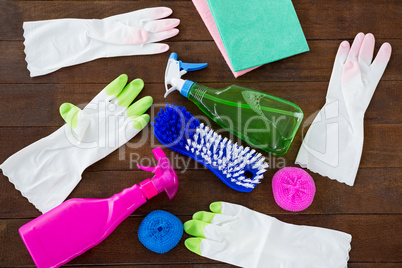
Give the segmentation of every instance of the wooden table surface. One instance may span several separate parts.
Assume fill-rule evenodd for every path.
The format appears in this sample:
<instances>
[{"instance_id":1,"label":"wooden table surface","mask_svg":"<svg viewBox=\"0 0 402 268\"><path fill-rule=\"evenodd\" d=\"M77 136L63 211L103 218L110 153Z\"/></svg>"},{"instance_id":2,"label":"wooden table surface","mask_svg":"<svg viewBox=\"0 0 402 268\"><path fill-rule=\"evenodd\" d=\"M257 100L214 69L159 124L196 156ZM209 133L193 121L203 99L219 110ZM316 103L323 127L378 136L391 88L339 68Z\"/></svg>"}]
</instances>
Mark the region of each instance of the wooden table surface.
<instances>
[{"instance_id":1,"label":"wooden table surface","mask_svg":"<svg viewBox=\"0 0 402 268\"><path fill-rule=\"evenodd\" d=\"M183 222L190 219L194 212L207 209L211 202L221 200L240 204L290 223L325 227L347 232L353 236L349 267L402 267L401 218L401 136L402 126L400 90L402 86L401 66L402 44L402 4L400 0L294 0L294 5L310 47L310 52L265 65L235 80L190 0L153 1L149 0L125 1L10 1L1 0L0 7L0 162L24 147L51 133L63 124L57 109L64 102L79 104L87 102L107 84L120 74L125 73L132 79L139 77L145 81L145 88L140 96L152 95L155 105L151 110L151 118L160 107L167 102L184 105L195 115L201 113L196 106L176 92L164 99L164 73L169 54L102 59L63 69L41 77L31 78L26 67L22 26L23 21L65 18L100 18L148 7L167 6L174 10L172 17L181 19L179 35L167 41L171 48L169 52L177 52L182 60L188 62L208 62L208 67L204 70L188 74L186 78L211 87L220 88L233 84L260 90L286 99L299 105L305 113L305 119L313 116L324 104L329 79L337 47L342 40L352 41L358 31L374 33L376 40L376 51L384 41L390 42L393 48L391 60L378 87L365 116L365 137L363 154L355 185L351 187L310 172L315 181L317 190L314 202L308 209L300 213L288 213L278 207L274 201L271 186L271 178L278 169L285 166L293 166L302 138L302 129L306 130L307 124L301 127L288 153L281 158L265 154L271 167L265 174L265 179L249 194L236 192L226 186L208 170L202 169L193 162L165 148L165 151L176 167L180 183L177 195L171 202L165 194L158 195L136 211L99 245L71 261L67 266L82 267L110 266L117 267L223 267L227 265L195 255L186 249L182 241L189 236L185 233L179 245L166 254L156 254L143 247L137 237L138 226L146 214L157 209L166 210L178 216ZM83 173L82 180L68 198L105 198L149 177L149 173L138 170L134 164L137 157L150 159L152 149L159 145L148 126L142 133L133 139L131 143L147 140L141 148L124 147L91 166ZM4 175L0 175L0 267L35 266L18 233L18 228L41 214L14 188Z\"/></svg>"}]
</instances>

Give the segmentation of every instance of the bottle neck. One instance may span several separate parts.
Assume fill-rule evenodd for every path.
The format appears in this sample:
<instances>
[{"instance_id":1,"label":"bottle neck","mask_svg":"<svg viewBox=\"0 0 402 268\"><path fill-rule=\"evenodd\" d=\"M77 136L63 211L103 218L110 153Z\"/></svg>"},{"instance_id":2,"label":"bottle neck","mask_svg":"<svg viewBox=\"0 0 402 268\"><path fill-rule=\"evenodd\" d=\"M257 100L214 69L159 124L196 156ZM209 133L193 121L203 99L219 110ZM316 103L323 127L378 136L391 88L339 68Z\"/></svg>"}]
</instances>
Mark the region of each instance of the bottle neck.
<instances>
[{"instance_id":1,"label":"bottle neck","mask_svg":"<svg viewBox=\"0 0 402 268\"><path fill-rule=\"evenodd\" d=\"M110 213L109 218L111 223L116 226L119 224L130 215L139 207L147 201L146 197L143 192L140 186L136 185L125 189L121 193L116 194L109 198L109 211Z\"/></svg>"},{"instance_id":2,"label":"bottle neck","mask_svg":"<svg viewBox=\"0 0 402 268\"><path fill-rule=\"evenodd\" d=\"M205 93L211 93L211 89L207 87L197 83L193 83L188 93L188 94L187 98L191 100L192 102L197 103L201 103L204 97Z\"/></svg>"},{"instance_id":3,"label":"bottle neck","mask_svg":"<svg viewBox=\"0 0 402 268\"><path fill-rule=\"evenodd\" d=\"M188 95L191 89L195 83L189 80L185 80L180 89L180 93L185 97L188 98Z\"/></svg>"}]
</instances>

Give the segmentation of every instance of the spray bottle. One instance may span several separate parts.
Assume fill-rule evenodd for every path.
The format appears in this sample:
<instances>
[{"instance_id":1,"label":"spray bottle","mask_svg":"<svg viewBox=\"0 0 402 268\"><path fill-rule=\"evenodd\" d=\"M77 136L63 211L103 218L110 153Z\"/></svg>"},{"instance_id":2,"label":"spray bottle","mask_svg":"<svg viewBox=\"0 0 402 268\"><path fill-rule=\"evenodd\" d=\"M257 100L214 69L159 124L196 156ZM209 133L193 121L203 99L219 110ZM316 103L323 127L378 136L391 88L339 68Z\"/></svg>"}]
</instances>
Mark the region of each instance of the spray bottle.
<instances>
[{"instance_id":1,"label":"spray bottle","mask_svg":"<svg viewBox=\"0 0 402 268\"><path fill-rule=\"evenodd\" d=\"M20 234L26 246L38 268L51 267L59 267L103 241L119 224L149 199L161 192L165 191L170 200L176 195L178 187L178 181L177 176L170 162L160 147L152 151L158 161L157 167L149 167L137 166L141 169L154 172L155 176L129 188L124 189L121 193L116 194L109 198L105 199L70 199L53 209L26 224L19 229Z\"/></svg>"},{"instance_id":2,"label":"spray bottle","mask_svg":"<svg viewBox=\"0 0 402 268\"><path fill-rule=\"evenodd\" d=\"M209 117L225 129L252 145L265 151L279 155L286 153L300 125L303 118L303 112L298 106L286 100L251 89L234 85L229 86L223 89L213 89L194 82L189 80L184 80L180 77L190 71L194 71L202 69L206 67L206 63L199 64L185 63L177 60L177 53L172 53L169 58L165 74L165 97L173 91L178 90L184 96L194 103Z\"/></svg>"}]
</instances>

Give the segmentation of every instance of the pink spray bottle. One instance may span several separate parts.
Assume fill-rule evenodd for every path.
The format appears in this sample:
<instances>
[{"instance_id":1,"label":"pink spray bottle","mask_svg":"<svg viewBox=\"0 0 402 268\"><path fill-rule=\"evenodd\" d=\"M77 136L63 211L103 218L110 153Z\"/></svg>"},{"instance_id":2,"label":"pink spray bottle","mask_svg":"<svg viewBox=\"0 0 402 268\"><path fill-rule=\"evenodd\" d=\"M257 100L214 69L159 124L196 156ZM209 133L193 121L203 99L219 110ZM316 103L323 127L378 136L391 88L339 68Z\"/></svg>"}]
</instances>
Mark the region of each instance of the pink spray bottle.
<instances>
[{"instance_id":1,"label":"pink spray bottle","mask_svg":"<svg viewBox=\"0 0 402 268\"><path fill-rule=\"evenodd\" d=\"M152 151L158 161L157 167L143 167L138 165L142 170L155 172L155 176L129 188L124 189L121 193L116 194L109 198L105 199L70 199L58 206L21 227L19 232L26 246L38 268L51 267L59 267L103 241L119 224L149 199L165 190L170 200L175 196L178 188L178 181L177 176L170 162L160 147Z\"/></svg>"}]
</instances>

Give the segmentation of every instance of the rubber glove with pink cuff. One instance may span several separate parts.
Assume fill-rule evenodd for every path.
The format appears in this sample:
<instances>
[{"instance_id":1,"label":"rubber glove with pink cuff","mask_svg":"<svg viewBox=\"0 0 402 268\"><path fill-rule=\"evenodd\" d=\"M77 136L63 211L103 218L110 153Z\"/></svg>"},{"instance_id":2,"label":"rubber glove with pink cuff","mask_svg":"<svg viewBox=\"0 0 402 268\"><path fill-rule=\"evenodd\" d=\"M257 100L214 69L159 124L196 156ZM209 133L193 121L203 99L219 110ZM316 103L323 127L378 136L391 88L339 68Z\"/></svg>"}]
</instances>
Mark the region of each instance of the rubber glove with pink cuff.
<instances>
[{"instance_id":1,"label":"rubber glove with pink cuff","mask_svg":"<svg viewBox=\"0 0 402 268\"><path fill-rule=\"evenodd\" d=\"M184 229L189 235L196 236L185 240L185 246L191 251L204 257L242 267L264 268L269 267L294 268L346 268L350 249L351 235L343 232L317 227L296 225L285 223L267 215L257 212L240 205L224 202L215 202L210 205L211 212L199 211L193 215L193 219L184 223Z\"/></svg>"},{"instance_id":2,"label":"rubber glove with pink cuff","mask_svg":"<svg viewBox=\"0 0 402 268\"><path fill-rule=\"evenodd\" d=\"M372 63L375 42L374 35L359 33L355 38L351 48L347 40L341 43L336 56L324 106L315 118L304 139L296 159L296 164L334 180L353 186L357 173L362 153L364 136L364 115L376 88L384 72L390 58L392 49L390 43L384 43L379 50L376 57Z\"/></svg>"},{"instance_id":3,"label":"rubber glove with pink cuff","mask_svg":"<svg viewBox=\"0 0 402 268\"><path fill-rule=\"evenodd\" d=\"M155 54L165 52L169 49L169 45L156 42L170 38L178 34L179 30L175 28L180 24L180 19L162 19L172 14L172 9L165 7L156 7L144 9L100 19L62 19L24 22L23 27L24 31L26 60L31 77L43 75L53 72L61 68L79 64L103 57L110 57Z\"/></svg>"}]
</instances>

